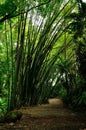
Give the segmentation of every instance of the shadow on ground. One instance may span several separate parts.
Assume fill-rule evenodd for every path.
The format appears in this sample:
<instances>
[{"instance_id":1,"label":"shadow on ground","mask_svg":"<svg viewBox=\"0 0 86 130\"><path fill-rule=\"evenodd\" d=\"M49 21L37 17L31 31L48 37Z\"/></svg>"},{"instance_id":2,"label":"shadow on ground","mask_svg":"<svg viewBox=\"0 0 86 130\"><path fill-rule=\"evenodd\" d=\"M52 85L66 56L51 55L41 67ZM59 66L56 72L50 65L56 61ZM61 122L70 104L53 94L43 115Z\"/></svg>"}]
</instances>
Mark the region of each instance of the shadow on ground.
<instances>
[{"instance_id":1,"label":"shadow on ground","mask_svg":"<svg viewBox=\"0 0 86 130\"><path fill-rule=\"evenodd\" d=\"M69 109L66 108L63 103L61 99L57 98L53 98L55 99L49 99L49 104L44 104L36 106L28 107L23 107L18 111L21 111L23 114L22 119L14 123L4 123L6 124L1 123L0 126L0 130L86 130L85 127L86 129L86 115L82 114L78 114Z\"/></svg>"}]
</instances>

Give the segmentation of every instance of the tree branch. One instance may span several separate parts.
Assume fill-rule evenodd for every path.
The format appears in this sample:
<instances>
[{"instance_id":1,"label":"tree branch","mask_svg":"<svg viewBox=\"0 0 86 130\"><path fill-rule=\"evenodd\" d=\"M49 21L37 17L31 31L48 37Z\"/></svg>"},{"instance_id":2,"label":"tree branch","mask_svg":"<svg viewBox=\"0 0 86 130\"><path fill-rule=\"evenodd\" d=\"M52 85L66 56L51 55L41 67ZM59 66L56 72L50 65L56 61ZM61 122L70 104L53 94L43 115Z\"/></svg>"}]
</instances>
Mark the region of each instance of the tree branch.
<instances>
[{"instance_id":1,"label":"tree branch","mask_svg":"<svg viewBox=\"0 0 86 130\"><path fill-rule=\"evenodd\" d=\"M32 8L25 10L27 11L23 10L22 11L17 13L18 14L12 15L12 13L6 15L2 18L0 19L0 23L5 21L5 20L19 16L21 14L27 13L28 12L34 9L44 5L49 3L50 2L52 1L50 0L49 1L39 4L36 6L30 7Z\"/></svg>"}]
</instances>

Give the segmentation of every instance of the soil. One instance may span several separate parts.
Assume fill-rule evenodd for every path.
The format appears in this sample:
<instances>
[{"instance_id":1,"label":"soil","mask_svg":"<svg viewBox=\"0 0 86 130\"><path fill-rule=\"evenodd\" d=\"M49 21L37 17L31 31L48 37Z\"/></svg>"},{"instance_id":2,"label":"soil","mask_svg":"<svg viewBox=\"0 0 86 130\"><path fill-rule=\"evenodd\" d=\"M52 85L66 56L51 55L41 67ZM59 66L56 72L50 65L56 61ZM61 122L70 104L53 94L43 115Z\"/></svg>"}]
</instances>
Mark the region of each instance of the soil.
<instances>
[{"instance_id":1,"label":"soil","mask_svg":"<svg viewBox=\"0 0 86 130\"><path fill-rule=\"evenodd\" d=\"M0 130L86 130L86 116L83 112L82 114L74 112L66 107L63 103L61 99L59 98L55 98L53 99L49 99L49 104L45 104L29 107L23 107L18 111L21 111L23 114L22 118L16 122L14 124L13 122L9 123L0 123Z\"/></svg>"}]
</instances>

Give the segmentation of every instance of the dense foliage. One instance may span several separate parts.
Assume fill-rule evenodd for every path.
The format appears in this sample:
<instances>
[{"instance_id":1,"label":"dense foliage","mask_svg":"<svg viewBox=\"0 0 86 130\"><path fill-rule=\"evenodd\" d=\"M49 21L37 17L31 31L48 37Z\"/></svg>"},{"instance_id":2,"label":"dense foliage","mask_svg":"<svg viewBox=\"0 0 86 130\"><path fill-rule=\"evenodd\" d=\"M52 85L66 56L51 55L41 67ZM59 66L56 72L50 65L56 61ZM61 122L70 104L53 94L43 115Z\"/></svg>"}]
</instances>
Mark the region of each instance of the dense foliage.
<instances>
[{"instance_id":1,"label":"dense foliage","mask_svg":"<svg viewBox=\"0 0 86 130\"><path fill-rule=\"evenodd\" d=\"M67 104L75 109L85 109L86 105L86 72L85 74L86 68L86 46L85 44L86 40L85 36L86 32L86 13L84 13L84 8L86 8L86 4L80 0L74 1L55 0L55 1L50 0L44 1L46 0L36 0L32 1L24 0L19 1L19 0L5 0L1 1L0 8L0 113L4 114L8 111L18 108L25 105L34 105L43 103L47 102L50 97L60 96Z\"/></svg>"}]
</instances>

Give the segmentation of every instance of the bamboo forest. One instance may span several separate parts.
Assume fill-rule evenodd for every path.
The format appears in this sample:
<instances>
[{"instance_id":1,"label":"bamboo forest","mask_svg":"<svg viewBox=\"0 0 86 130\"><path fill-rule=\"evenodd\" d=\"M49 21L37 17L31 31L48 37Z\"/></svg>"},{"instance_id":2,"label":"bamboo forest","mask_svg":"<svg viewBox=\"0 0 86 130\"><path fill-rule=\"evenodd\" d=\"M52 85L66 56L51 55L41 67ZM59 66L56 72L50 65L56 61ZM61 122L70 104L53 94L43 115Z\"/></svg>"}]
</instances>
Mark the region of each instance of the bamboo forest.
<instances>
[{"instance_id":1,"label":"bamboo forest","mask_svg":"<svg viewBox=\"0 0 86 130\"><path fill-rule=\"evenodd\" d=\"M0 130L86 130L86 0L0 0Z\"/></svg>"}]
</instances>

